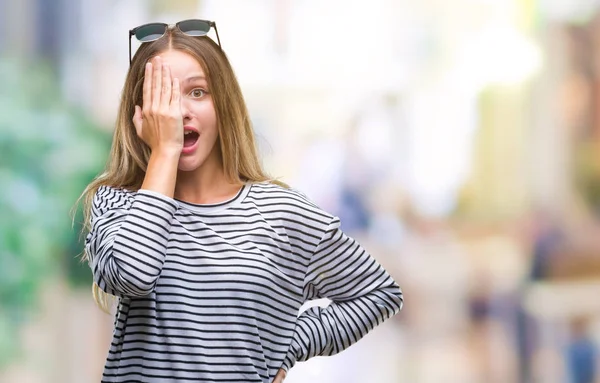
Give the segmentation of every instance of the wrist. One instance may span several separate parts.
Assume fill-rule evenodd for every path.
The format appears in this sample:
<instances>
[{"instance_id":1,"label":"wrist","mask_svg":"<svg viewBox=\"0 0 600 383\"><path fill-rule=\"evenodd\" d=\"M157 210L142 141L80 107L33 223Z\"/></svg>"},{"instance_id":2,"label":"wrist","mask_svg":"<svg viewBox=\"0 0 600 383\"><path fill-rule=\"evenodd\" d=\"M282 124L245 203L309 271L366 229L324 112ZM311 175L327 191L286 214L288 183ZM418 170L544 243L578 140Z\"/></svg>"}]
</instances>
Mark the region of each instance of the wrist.
<instances>
[{"instance_id":1,"label":"wrist","mask_svg":"<svg viewBox=\"0 0 600 383\"><path fill-rule=\"evenodd\" d=\"M173 159L179 159L181 152L182 148L174 145L163 145L156 148L151 151L151 157L160 158L164 160Z\"/></svg>"},{"instance_id":2,"label":"wrist","mask_svg":"<svg viewBox=\"0 0 600 383\"><path fill-rule=\"evenodd\" d=\"M160 193L173 199L179 159L181 151L171 147L163 147L152 150L146 171L142 188Z\"/></svg>"}]
</instances>

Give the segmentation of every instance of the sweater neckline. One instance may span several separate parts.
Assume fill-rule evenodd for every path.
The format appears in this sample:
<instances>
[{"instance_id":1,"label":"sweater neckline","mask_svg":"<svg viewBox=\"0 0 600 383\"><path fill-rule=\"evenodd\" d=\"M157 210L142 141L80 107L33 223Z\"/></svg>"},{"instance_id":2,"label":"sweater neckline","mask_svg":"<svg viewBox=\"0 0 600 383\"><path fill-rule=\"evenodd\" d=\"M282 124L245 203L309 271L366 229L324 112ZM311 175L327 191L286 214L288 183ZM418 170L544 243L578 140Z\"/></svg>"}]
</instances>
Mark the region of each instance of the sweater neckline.
<instances>
[{"instance_id":1,"label":"sweater neckline","mask_svg":"<svg viewBox=\"0 0 600 383\"><path fill-rule=\"evenodd\" d=\"M239 205L245 198L248 194L251 187L251 183L244 183L240 189L235 196L227 200L221 202L210 204L198 204L184 201L177 199L174 200L179 204L180 207L190 211L201 213L212 213L222 211L228 208Z\"/></svg>"}]
</instances>

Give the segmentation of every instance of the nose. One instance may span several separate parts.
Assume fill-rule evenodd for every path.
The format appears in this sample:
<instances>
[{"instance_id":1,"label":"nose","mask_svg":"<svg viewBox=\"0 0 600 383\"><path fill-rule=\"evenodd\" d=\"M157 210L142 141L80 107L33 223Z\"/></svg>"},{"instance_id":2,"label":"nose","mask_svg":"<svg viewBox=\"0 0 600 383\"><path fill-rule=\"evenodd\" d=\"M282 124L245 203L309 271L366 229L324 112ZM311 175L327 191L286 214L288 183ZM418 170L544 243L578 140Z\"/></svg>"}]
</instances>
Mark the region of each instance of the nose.
<instances>
[{"instance_id":1,"label":"nose","mask_svg":"<svg viewBox=\"0 0 600 383\"><path fill-rule=\"evenodd\" d=\"M191 114L190 109L188 104L189 102L182 94L181 104L181 108L182 118L184 122L187 121L189 121L191 118Z\"/></svg>"}]
</instances>

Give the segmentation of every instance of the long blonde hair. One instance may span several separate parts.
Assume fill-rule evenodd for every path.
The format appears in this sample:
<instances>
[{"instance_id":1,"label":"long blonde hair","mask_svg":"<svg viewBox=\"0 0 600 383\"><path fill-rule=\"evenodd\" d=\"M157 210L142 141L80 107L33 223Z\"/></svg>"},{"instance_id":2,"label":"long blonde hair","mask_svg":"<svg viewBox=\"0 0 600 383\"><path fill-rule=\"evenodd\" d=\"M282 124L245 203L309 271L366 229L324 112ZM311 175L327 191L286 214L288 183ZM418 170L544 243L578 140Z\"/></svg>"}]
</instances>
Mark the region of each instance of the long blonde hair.
<instances>
[{"instance_id":1,"label":"long blonde hair","mask_svg":"<svg viewBox=\"0 0 600 383\"><path fill-rule=\"evenodd\" d=\"M109 157L104 171L87 186L76 203L83 203L84 235L91 230L91 209L93 197L100 186L111 186L136 191L141 187L150 155L150 149L137 135L132 121L135 105L142 105L143 80L145 63L161 52L172 49L188 53L199 62L205 73L212 98L217 118L220 151L225 175L230 182L262 182L267 181L286 186L286 185L269 177L263 169L257 153L255 139L248 112L237 78L225 54L215 42L207 37L193 37L183 34L176 28L169 28L165 36L155 41L142 44L134 56L126 78L122 94ZM93 287L93 298L103 310L108 311L113 300L111 296L103 291L94 282ZM84 250L83 259L89 262L91 256Z\"/></svg>"}]
</instances>

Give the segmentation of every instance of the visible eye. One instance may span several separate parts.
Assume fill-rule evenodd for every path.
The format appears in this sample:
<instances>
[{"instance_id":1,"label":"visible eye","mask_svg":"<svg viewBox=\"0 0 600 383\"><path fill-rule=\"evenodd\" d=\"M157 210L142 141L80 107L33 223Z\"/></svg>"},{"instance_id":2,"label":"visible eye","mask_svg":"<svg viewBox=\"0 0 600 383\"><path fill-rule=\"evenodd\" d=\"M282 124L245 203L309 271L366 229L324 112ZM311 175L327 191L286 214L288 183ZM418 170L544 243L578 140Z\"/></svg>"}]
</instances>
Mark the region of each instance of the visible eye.
<instances>
[{"instance_id":1,"label":"visible eye","mask_svg":"<svg viewBox=\"0 0 600 383\"><path fill-rule=\"evenodd\" d=\"M190 93L190 97L191 96L195 98L200 98L206 95L207 93L206 91L200 88L195 88L197 89L193 89Z\"/></svg>"}]
</instances>

